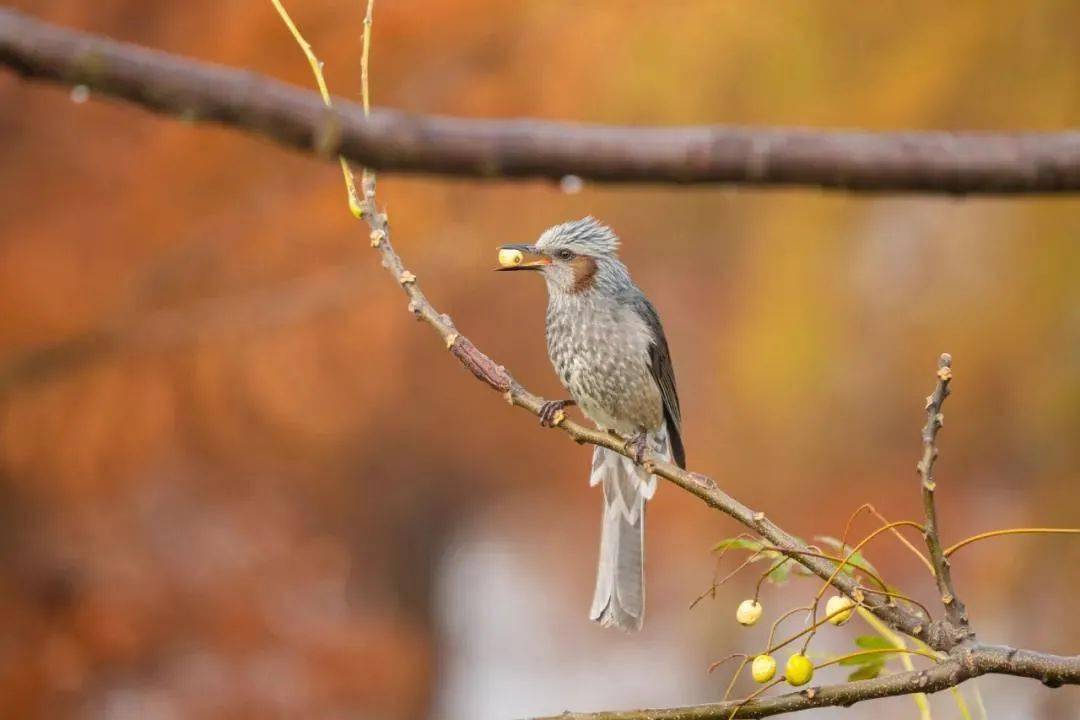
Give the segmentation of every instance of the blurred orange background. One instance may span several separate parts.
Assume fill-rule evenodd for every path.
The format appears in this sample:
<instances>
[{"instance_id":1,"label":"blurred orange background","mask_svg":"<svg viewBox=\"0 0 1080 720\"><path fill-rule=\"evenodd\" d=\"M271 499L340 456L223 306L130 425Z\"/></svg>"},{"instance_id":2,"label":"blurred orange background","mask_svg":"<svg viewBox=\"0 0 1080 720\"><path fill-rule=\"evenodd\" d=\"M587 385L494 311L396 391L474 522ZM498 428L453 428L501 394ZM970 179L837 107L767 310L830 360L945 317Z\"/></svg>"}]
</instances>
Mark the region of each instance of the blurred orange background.
<instances>
[{"instance_id":1,"label":"blurred orange background","mask_svg":"<svg viewBox=\"0 0 1080 720\"><path fill-rule=\"evenodd\" d=\"M704 672L710 660L759 646L768 628L738 629L733 608L753 591L755 572L741 574L691 612L686 608L712 578L711 544L742 529L669 485L650 506L646 630L630 638L588 623L598 530L599 492L586 486L589 453L478 385L408 313L346 208L337 168L222 128L184 124L107 102L74 103L68 89L25 84L0 72L0 655L0 716L16 718L509 718L562 711L696 703L719 699L729 676ZM545 182L500 183L384 176L379 187L402 255L438 308L533 391L562 396L544 352L542 283L489 272L497 243L529 241L553 223L593 213L621 233L627 263L664 318L680 382L689 464L798 535L838 534L857 505L869 501L891 518L919 517L918 434L938 352L952 352L956 377L941 441L938 502L946 541L1000 526L1080 526L1080 199L978 199L588 185L573 195ZM376 5L371 79L376 103L417 112L632 123L794 124L882 129L1060 129L1080 124L1080 4L1072 2L628 2L387 0ZM16 0L13 6L58 23L311 86L308 68L268 2ZM983 639L1066 654L1080 649L1080 542L1025 536L975 545L956 556L955 578ZM356 97L363 2L294 0L288 6L323 60L334 92ZM1080 690L1000 678L979 682L991 718L1079 718ZM886 537L867 552L892 583L931 604L932 583L910 553ZM809 600L817 585L800 578L763 596L770 616ZM853 624L814 641L820 653L842 651L861 630ZM916 716L910 697L857 709L884 718ZM960 716L948 693L933 698L936 719Z\"/></svg>"}]
</instances>

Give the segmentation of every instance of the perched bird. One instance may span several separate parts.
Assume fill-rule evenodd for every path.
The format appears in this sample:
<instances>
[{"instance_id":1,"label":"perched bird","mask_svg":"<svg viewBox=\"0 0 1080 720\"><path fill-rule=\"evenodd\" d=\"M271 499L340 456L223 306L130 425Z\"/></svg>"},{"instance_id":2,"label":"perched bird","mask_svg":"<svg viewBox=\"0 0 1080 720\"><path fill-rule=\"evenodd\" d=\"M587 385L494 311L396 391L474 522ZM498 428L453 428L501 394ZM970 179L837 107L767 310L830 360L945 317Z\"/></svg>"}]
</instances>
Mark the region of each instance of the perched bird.
<instances>
[{"instance_id":1,"label":"perched bird","mask_svg":"<svg viewBox=\"0 0 1080 720\"><path fill-rule=\"evenodd\" d=\"M541 410L541 423L550 426L559 422L564 407L574 404L601 429L621 435L634 450L638 463L606 448L595 447L589 485L601 485L604 499L598 573L590 615L595 622L628 630L641 629L644 610L643 545L645 503L655 492L657 479L639 466L647 448L685 468L679 404L668 345L657 311L632 280L617 254L619 240L612 230L590 216L547 229L534 245L507 245L500 247L500 270L541 272L546 282L549 297L546 319L546 335L549 358L572 399L548 402ZM537 256L535 260L524 262L524 255Z\"/></svg>"}]
</instances>

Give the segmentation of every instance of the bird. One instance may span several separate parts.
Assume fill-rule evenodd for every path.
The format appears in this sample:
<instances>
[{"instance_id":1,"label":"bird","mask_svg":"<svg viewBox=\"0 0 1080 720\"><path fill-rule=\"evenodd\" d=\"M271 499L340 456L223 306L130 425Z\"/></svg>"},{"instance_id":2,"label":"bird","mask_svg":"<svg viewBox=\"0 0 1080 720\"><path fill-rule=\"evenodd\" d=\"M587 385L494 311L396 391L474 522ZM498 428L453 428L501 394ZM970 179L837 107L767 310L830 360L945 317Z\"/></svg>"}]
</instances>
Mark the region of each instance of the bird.
<instances>
[{"instance_id":1,"label":"bird","mask_svg":"<svg viewBox=\"0 0 1080 720\"><path fill-rule=\"evenodd\" d=\"M666 337L657 310L634 282L618 254L620 240L612 229L590 216L547 228L534 244L512 244L499 246L500 270L540 272L547 285L546 342L551 362L570 399L546 401L539 410L540 423L550 427L563 421L563 409L574 404L600 429L620 436L634 459L601 446L594 446L589 485L599 485L604 493L598 568L589 618L603 625L629 631L640 630L644 616L644 538L645 504L655 493L658 480L641 466L647 450L685 469L686 464L674 370ZM536 259L524 262L526 254Z\"/></svg>"}]
</instances>

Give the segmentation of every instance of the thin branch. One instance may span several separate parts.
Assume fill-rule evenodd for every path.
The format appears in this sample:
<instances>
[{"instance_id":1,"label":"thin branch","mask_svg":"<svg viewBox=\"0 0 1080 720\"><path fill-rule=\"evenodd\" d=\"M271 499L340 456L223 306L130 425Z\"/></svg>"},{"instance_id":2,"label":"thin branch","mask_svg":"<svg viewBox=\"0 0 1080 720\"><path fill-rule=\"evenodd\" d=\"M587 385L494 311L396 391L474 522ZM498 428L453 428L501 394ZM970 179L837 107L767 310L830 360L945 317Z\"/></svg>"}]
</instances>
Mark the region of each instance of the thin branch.
<instances>
[{"instance_id":1,"label":"thin branch","mask_svg":"<svg viewBox=\"0 0 1080 720\"><path fill-rule=\"evenodd\" d=\"M932 620L932 616L927 607L920 602L911 597L901 593L885 590L881 590L865 587L861 588L862 592L880 595L893 599L897 599L902 600L916 606L921 609L928 621Z\"/></svg>"},{"instance_id":2,"label":"thin branch","mask_svg":"<svg viewBox=\"0 0 1080 720\"><path fill-rule=\"evenodd\" d=\"M882 588L885 589L887 586L883 579L873 572L849 558L839 557L831 554L808 551L786 549L767 545L762 545L761 551L774 551L790 553L789 558L795 554L810 556L825 559L836 562L841 565L851 568L865 574ZM773 568L768 572L772 572L775 568Z\"/></svg>"},{"instance_id":3,"label":"thin branch","mask_svg":"<svg viewBox=\"0 0 1080 720\"><path fill-rule=\"evenodd\" d=\"M935 663L940 662L942 658L928 651L917 649L893 647L889 648L878 648L856 651L837 657L831 659L816 666L815 670L833 665L840 664L844 661L852 658L859 657L886 654L898 654L917 655L929 658L935 661Z\"/></svg>"},{"instance_id":4,"label":"thin branch","mask_svg":"<svg viewBox=\"0 0 1080 720\"><path fill-rule=\"evenodd\" d=\"M866 510L876 517L883 524L889 524L889 520L884 515L878 511L872 503L864 503L852 513L847 522L842 536L840 540L841 546L841 550L846 547L848 534L856 517L861 511ZM932 563L898 530L894 528L891 533L913 553L917 556L927 569L933 576L934 570Z\"/></svg>"},{"instance_id":5,"label":"thin branch","mask_svg":"<svg viewBox=\"0 0 1080 720\"><path fill-rule=\"evenodd\" d=\"M28 78L89 88L93 93L126 101L189 121L214 121L263 136L282 145L330 159L340 156L381 172L421 173L482 178L543 178L557 180L571 173L591 181L688 184L719 183L758 186L802 186L859 191L929 192L954 194L1055 193L1080 191L1080 132L1040 133L912 132L896 133L718 126L652 127L601 126L528 120L480 120L418 116L386 110L374 111L365 119L362 106L337 99L328 110L316 94L249 72L187 59L85 33L54 27L9 9L0 9L0 64Z\"/></svg>"},{"instance_id":6,"label":"thin branch","mask_svg":"<svg viewBox=\"0 0 1080 720\"><path fill-rule=\"evenodd\" d=\"M924 536L932 563L941 601L946 609L946 621L961 638L970 634L967 615L964 605L957 596L951 577L950 564L943 551L940 539L934 494L936 486L933 472L938 452L936 445L937 434L943 423L942 406L950 391L950 383L952 378L951 357L947 352L939 357L936 386L926 403L927 421L922 431L923 455L917 466L920 475L925 518Z\"/></svg>"},{"instance_id":7,"label":"thin branch","mask_svg":"<svg viewBox=\"0 0 1080 720\"><path fill-rule=\"evenodd\" d=\"M944 556L948 558L956 551L975 542L990 538L1010 535L1029 534L1080 534L1080 528L1013 528L984 532L961 540L943 551Z\"/></svg>"}]
</instances>

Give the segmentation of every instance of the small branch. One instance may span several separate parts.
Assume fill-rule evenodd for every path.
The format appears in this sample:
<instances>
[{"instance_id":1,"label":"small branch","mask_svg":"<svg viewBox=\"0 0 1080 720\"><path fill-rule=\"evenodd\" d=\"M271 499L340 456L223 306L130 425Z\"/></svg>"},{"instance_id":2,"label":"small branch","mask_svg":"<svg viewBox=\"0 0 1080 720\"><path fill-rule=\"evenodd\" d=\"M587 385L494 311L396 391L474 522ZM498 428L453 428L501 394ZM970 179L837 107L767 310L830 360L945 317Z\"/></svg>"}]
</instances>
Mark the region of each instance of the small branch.
<instances>
[{"instance_id":1,"label":"small branch","mask_svg":"<svg viewBox=\"0 0 1080 720\"><path fill-rule=\"evenodd\" d=\"M878 590L866 587L861 587L862 592L880 595L893 599L898 599L909 603L918 607L923 613L928 621L932 619L932 615L929 611L927 607L920 602L904 594L885 590Z\"/></svg>"},{"instance_id":2,"label":"small branch","mask_svg":"<svg viewBox=\"0 0 1080 720\"><path fill-rule=\"evenodd\" d=\"M362 106L339 99L328 110L316 94L252 73L187 59L85 33L52 26L10 9L0 9L0 64L28 78L68 85L83 85L97 93L187 120L221 123L324 158L342 157L380 172L422 173L475 178L561 178L571 173L591 181L682 184L717 183L757 186L799 186L861 191L925 192L957 194L1056 193L1080 191L1080 132L1040 133L914 132L884 133L720 126L660 127L604 126L525 120L479 120L411 115L387 110L374 111L365 119Z\"/></svg>"},{"instance_id":3,"label":"small branch","mask_svg":"<svg viewBox=\"0 0 1080 720\"><path fill-rule=\"evenodd\" d=\"M933 472L938 452L936 445L937 434L943 423L942 406L949 394L952 375L950 354L942 354L939 358L936 387L926 402L927 421L922 431L923 455L917 466L921 479L924 512L926 518L924 534L941 600L946 609L946 621L962 638L971 635L966 610L956 593L951 577L950 564L943 551L940 539L934 495L936 485Z\"/></svg>"}]
</instances>

